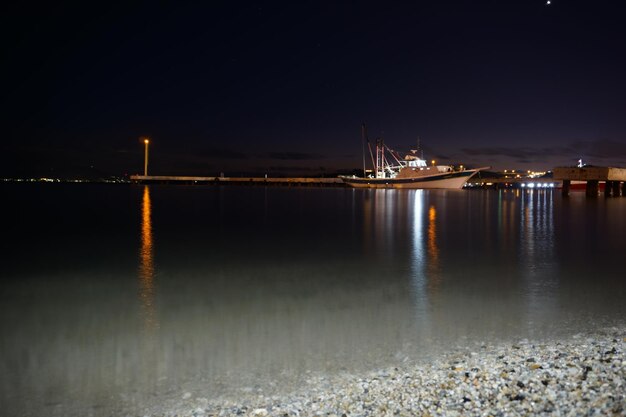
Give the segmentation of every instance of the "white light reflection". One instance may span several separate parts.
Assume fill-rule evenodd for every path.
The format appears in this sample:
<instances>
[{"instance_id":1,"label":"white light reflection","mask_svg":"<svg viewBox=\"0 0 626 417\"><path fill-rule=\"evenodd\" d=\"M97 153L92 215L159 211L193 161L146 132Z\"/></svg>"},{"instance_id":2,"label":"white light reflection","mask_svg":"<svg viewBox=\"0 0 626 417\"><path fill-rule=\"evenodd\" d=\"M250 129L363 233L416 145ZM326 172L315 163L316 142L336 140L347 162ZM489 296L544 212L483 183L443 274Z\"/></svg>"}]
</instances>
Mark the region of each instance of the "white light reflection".
<instances>
[{"instance_id":1,"label":"white light reflection","mask_svg":"<svg viewBox=\"0 0 626 417\"><path fill-rule=\"evenodd\" d=\"M556 268L554 249L554 207L552 190L543 190L539 192L527 192L521 197L522 211L520 230L520 264L526 289L525 294L529 331L541 330L552 324L557 316L557 301L558 272Z\"/></svg>"},{"instance_id":2,"label":"white light reflection","mask_svg":"<svg viewBox=\"0 0 626 417\"><path fill-rule=\"evenodd\" d=\"M413 293L413 298L415 309L415 326L417 330L417 334L422 338L422 342L432 337L431 319L430 314L431 307L429 299L430 283L429 284L428 258L429 254L428 250L425 246L424 221L425 217L424 206L424 201L426 198L426 193L422 190L411 190L409 196L409 210L411 214L408 220L412 223L410 227L411 232L412 252L410 268L411 274L411 282Z\"/></svg>"}]
</instances>

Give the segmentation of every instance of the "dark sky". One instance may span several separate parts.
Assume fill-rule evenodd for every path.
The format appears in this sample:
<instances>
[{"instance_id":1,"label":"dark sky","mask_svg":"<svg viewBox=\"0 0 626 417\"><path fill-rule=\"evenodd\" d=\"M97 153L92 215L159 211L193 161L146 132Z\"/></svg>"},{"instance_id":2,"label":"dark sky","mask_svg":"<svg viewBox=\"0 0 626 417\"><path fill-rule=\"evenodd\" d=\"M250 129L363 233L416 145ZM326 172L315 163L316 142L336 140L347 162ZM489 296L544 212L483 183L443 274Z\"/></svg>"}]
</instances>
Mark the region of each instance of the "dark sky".
<instances>
[{"instance_id":1,"label":"dark sky","mask_svg":"<svg viewBox=\"0 0 626 417\"><path fill-rule=\"evenodd\" d=\"M0 97L0 176L122 175L143 172L143 135L150 136L150 174L237 175L247 173L314 175L361 167L361 122L367 122L370 138L383 137L388 145L402 152L414 146L419 136L427 159L478 166L541 170L575 163L580 156L589 164L626 166L626 3L619 1L535 0L466 1L332 2L317 1L263 2L127 2L123 5L53 2L4 8L0 15L2 93Z\"/></svg>"}]
</instances>

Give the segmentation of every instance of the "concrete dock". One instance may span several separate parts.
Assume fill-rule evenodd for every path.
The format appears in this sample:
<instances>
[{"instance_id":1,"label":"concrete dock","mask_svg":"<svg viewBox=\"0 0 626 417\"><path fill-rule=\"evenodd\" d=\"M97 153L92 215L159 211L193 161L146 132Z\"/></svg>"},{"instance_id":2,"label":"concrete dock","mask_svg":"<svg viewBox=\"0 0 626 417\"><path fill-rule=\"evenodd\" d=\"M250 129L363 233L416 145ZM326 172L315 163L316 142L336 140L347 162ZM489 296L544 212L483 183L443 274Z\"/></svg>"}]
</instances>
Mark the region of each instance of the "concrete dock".
<instances>
[{"instance_id":1,"label":"concrete dock","mask_svg":"<svg viewBox=\"0 0 626 417\"><path fill-rule=\"evenodd\" d=\"M585 166L581 167L558 167L553 169L554 180L562 180L562 193L565 197L569 194L570 186L572 181L586 181L586 196L591 197L598 196L598 186L600 181L605 182L604 193L606 197L613 196L626 196L626 168L604 167Z\"/></svg>"},{"instance_id":2,"label":"concrete dock","mask_svg":"<svg viewBox=\"0 0 626 417\"><path fill-rule=\"evenodd\" d=\"M148 184L152 183L167 184L210 185L224 185L228 184L237 185L266 185L289 186L311 186L334 187L344 187L345 185L340 178L319 178L297 177L282 178L278 177L223 177L219 176L215 177L187 176L155 176L133 175L130 178L132 182Z\"/></svg>"}]
</instances>

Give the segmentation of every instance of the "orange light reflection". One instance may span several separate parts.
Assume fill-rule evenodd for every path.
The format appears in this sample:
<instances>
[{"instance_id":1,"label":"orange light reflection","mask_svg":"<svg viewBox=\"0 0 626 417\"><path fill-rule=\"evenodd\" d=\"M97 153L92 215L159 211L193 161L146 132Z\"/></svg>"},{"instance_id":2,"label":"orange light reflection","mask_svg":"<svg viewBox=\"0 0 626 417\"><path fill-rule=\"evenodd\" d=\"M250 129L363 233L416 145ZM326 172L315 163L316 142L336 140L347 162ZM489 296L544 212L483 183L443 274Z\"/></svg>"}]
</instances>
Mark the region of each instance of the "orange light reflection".
<instances>
[{"instance_id":1,"label":"orange light reflection","mask_svg":"<svg viewBox=\"0 0 626 417\"><path fill-rule=\"evenodd\" d=\"M429 286L431 290L435 290L439 287L441 280L439 260L439 251L436 240L437 231L436 230L436 210L434 206L430 206L429 211L428 238L428 253L429 255L428 260Z\"/></svg>"},{"instance_id":2,"label":"orange light reflection","mask_svg":"<svg viewBox=\"0 0 626 417\"><path fill-rule=\"evenodd\" d=\"M151 220L151 203L149 187L145 185L142 202L142 214L141 239L139 276L140 286L140 297L145 330L154 329L158 327L158 322L156 318L154 278L155 273L154 266L152 225Z\"/></svg>"}]
</instances>

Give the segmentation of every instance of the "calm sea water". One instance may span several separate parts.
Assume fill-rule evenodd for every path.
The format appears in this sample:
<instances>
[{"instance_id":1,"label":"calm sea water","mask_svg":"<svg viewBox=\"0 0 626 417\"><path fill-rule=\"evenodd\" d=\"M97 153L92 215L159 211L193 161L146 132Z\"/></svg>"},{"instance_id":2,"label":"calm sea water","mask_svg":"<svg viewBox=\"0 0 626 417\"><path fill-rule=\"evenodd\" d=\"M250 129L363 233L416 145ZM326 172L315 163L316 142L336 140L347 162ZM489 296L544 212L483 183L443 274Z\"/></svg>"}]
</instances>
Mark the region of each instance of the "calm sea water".
<instances>
[{"instance_id":1,"label":"calm sea water","mask_svg":"<svg viewBox=\"0 0 626 417\"><path fill-rule=\"evenodd\" d=\"M0 407L5 415L101 415L140 414L142 407L179 397L185 392L204 397L262 389L279 389L282 383L296 384L312 372L356 371L417 360L452 343L532 337L555 337L625 320L626 314L626 198L587 200L582 192L563 199L558 191L452 191L117 185L3 184L0 301Z\"/></svg>"}]
</instances>

